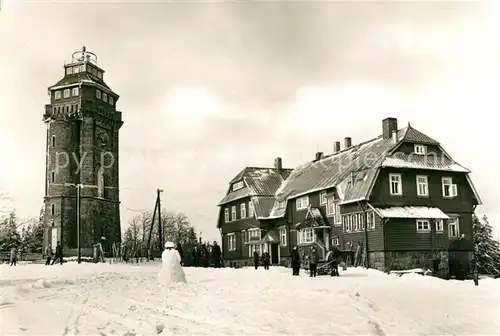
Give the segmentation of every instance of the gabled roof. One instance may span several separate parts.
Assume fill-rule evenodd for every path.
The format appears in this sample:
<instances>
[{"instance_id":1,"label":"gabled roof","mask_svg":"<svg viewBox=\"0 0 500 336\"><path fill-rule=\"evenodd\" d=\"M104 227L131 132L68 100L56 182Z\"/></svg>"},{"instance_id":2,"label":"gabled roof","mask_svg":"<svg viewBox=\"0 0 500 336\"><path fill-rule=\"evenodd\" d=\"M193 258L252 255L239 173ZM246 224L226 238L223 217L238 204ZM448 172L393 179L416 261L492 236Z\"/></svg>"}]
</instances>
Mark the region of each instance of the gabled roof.
<instances>
[{"instance_id":1,"label":"gabled roof","mask_svg":"<svg viewBox=\"0 0 500 336\"><path fill-rule=\"evenodd\" d=\"M405 142L409 142L418 144L439 145L439 142L430 137L414 128L408 123L408 125L404 130L401 141Z\"/></svg>"},{"instance_id":2,"label":"gabled roof","mask_svg":"<svg viewBox=\"0 0 500 336\"><path fill-rule=\"evenodd\" d=\"M291 172L291 169L282 169L279 174L275 168L246 167L232 179L226 196L220 201L218 205L222 205L245 197L256 196L265 196L274 197L276 191ZM232 184L242 180L244 183L244 188L234 191L231 188ZM270 207L268 213L272 207Z\"/></svg>"}]
</instances>

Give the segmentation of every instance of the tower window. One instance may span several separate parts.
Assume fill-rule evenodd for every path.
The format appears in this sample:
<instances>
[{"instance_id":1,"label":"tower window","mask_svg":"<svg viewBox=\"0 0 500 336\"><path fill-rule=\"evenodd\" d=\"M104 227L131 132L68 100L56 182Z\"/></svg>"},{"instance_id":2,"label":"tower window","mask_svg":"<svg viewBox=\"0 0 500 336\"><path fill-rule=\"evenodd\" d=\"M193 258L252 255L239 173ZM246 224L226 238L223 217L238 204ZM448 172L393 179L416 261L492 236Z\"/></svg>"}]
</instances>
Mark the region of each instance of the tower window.
<instances>
[{"instance_id":1,"label":"tower window","mask_svg":"<svg viewBox=\"0 0 500 336\"><path fill-rule=\"evenodd\" d=\"M105 93L103 93L102 96L103 101L107 102L107 94Z\"/></svg>"},{"instance_id":2,"label":"tower window","mask_svg":"<svg viewBox=\"0 0 500 336\"><path fill-rule=\"evenodd\" d=\"M66 75L71 75L73 72L73 67L70 67L66 68Z\"/></svg>"},{"instance_id":3,"label":"tower window","mask_svg":"<svg viewBox=\"0 0 500 336\"><path fill-rule=\"evenodd\" d=\"M55 135L52 135L51 140L52 147L55 147L56 138Z\"/></svg>"},{"instance_id":4,"label":"tower window","mask_svg":"<svg viewBox=\"0 0 500 336\"><path fill-rule=\"evenodd\" d=\"M100 79L102 79L103 75L103 73L99 71L97 73L97 77Z\"/></svg>"},{"instance_id":5,"label":"tower window","mask_svg":"<svg viewBox=\"0 0 500 336\"><path fill-rule=\"evenodd\" d=\"M51 204L51 215L55 215L55 204Z\"/></svg>"},{"instance_id":6,"label":"tower window","mask_svg":"<svg viewBox=\"0 0 500 336\"><path fill-rule=\"evenodd\" d=\"M73 73L75 74L81 72L79 70L79 66L75 66L74 68L73 66Z\"/></svg>"},{"instance_id":7,"label":"tower window","mask_svg":"<svg viewBox=\"0 0 500 336\"><path fill-rule=\"evenodd\" d=\"M72 89L72 96L78 96L79 94L79 89L80 88L76 87Z\"/></svg>"},{"instance_id":8,"label":"tower window","mask_svg":"<svg viewBox=\"0 0 500 336\"><path fill-rule=\"evenodd\" d=\"M59 91L55 91L54 97L56 100L61 99L61 92Z\"/></svg>"},{"instance_id":9,"label":"tower window","mask_svg":"<svg viewBox=\"0 0 500 336\"><path fill-rule=\"evenodd\" d=\"M69 98L70 96L70 89L65 89L63 92L63 97L65 98Z\"/></svg>"},{"instance_id":10,"label":"tower window","mask_svg":"<svg viewBox=\"0 0 500 336\"><path fill-rule=\"evenodd\" d=\"M99 99L101 99L101 91L100 90L96 90L96 97Z\"/></svg>"},{"instance_id":11,"label":"tower window","mask_svg":"<svg viewBox=\"0 0 500 336\"><path fill-rule=\"evenodd\" d=\"M55 181L55 172L53 172L55 171L51 172L51 183L54 183Z\"/></svg>"},{"instance_id":12,"label":"tower window","mask_svg":"<svg viewBox=\"0 0 500 336\"><path fill-rule=\"evenodd\" d=\"M114 100L112 96L111 97L110 95L108 100L111 105L113 105L114 104Z\"/></svg>"},{"instance_id":13,"label":"tower window","mask_svg":"<svg viewBox=\"0 0 500 336\"><path fill-rule=\"evenodd\" d=\"M83 64L81 65L80 66L80 72L85 72L85 65Z\"/></svg>"}]
</instances>

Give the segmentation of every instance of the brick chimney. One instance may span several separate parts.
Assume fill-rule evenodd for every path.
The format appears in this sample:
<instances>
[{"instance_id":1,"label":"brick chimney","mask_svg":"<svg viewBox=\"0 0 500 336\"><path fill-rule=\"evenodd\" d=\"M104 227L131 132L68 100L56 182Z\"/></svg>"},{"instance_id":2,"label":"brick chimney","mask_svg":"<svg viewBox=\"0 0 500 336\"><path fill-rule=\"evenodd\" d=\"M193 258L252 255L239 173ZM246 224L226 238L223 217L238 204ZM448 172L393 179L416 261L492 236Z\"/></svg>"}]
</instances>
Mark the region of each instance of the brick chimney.
<instances>
[{"instance_id":1,"label":"brick chimney","mask_svg":"<svg viewBox=\"0 0 500 336\"><path fill-rule=\"evenodd\" d=\"M282 158L280 157L276 157L278 158L275 158L274 162L274 166L278 174L280 174L282 170Z\"/></svg>"},{"instance_id":2,"label":"brick chimney","mask_svg":"<svg viewBox=\"0 0 500 336\"><path fill-rule=\"evenodd\" d=\"M393 132L398 130L397 119L395 118L390 117L388 118L387 118L382 121L383 131L383 138L386 139L390 139L392 136Z\"/></svg>"},{"instance_id":3,"label":"brick chimney","mask_svg":"<svg viewBox=\"0 0 500 336\"><path fill-rule=\"evenodd\" d=\"M315 157L315 161L319 161L319 160L323 159L323 152L316 152Z\"/></svg>"},{"instance_id":4,"label":"brick chimney","mask_svg":"<svg viewBox=\"0 0 500 336\"><path fill-rule=\"evenodd\" d=\"M333 149L334 153L340 152L339 151L341 150L341 146L339 141L335 141L334 144L334 151Z\"/></svg>"},{"instance_id":5,"label":"brick chimney","mask_svg":"<svg viewBox=\"0 0 500 336\"><path fill-rule=\"evenodd\" d=\"M352 139L349 137L345 137L344 140L344 149L347 149L351 147L352 145Z\"/></svg>"}]
</instances>

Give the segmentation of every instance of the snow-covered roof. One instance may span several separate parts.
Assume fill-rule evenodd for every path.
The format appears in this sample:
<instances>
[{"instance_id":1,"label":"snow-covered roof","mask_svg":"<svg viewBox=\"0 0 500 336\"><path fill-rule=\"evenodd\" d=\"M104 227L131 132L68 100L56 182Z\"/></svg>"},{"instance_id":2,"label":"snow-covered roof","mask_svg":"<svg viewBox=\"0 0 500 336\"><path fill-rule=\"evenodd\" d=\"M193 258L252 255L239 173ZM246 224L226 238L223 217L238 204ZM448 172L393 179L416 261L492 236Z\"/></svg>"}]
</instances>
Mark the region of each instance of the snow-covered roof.
<instances>
[{"instance_id":1,"label":"snow-covered roof","mask_svg":"<svg viewBox=\"0 0 500 336\"><path fill-rule=\"evenodd\" d=\"M373 208L380 217L385 218L401 218L424 219L449 219L450 217L444 213L441 209L435 207L413 206L404 206L402 207L376 208Z\"/></svg>"}]
</instances>

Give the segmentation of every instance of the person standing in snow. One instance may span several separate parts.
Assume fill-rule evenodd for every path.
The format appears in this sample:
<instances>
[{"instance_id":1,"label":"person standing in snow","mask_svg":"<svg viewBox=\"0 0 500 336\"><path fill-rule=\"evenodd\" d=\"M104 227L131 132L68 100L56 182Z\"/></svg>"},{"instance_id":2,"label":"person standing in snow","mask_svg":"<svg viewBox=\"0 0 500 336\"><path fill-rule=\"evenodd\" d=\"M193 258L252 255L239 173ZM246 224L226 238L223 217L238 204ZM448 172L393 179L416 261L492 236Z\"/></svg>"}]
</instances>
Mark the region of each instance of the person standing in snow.
<instances>
[{"instance_id":1,"label":"person standing in snow","mask_svg":"<svg viewBox=\"0 0 500 336\"><path fill-rule=\"evenodd\" d=\"M257 250L255 250L253 254L253 258L255 270L257 270L259 265L259 254Z\"/></svg>"},{"instance_id":2,"label":"person standing in snow","mask_svg":"<svg viewBox=\"0 0 500 336\"><path fill-rule=\"evenodd\" d=\"M179 252L174 248L175 246L173 242L165 242L165 249L162 254L162 267L159 273L158 278L160 285L164 288L171 283L186 283L186 277L183 269L181 265L181 258Z\"/></svg>"},{"instance_id":3,"label":"person standing in snow","mask_svg":"<svg viewBox=\"0 0 500 336\"><path fill-rule=\"evenodd\" d=\"M17 264L17 251L16 247L12 247L10 250L10 262L11 260L10 266L16 266Z\"/></svg>"},{"instance_id":4,"label":"person standing in snow","mask_svg":"<svg viewBox=\"0 0 500 336\"><path fill-rule=\"evenodd\" d=\"M204 243L201 245L202 257L202 265L204 268L208 268L210 263L210 254L208 250L206 245Z\"/></svg>"},{"instance_id":5,"label":"person standing in snow","mask_svg":"<svg viewBox=\"0 0 500 336\"><path fill-rule=\"evenodd\" d=\"M329 260L327 261L331 262L330 267L331 267L331 271L330 275L333 276L339 276L338 266L339 266L340 261L341 257L341 253L337 246L333 245L331 248L331 252L329 255Z\"/></svg>"},{"instance_id":6,"label":"person standing in snow","mask_svg":"<svg viewBox=\"0 0 500 336\"><path fill-rule=\"evenodd\" d=\"M51 264L52 265L54 265L55 262L60 261L61 266L63 263L63 258L62 247L60 243L60 241L58 241L56 247L55 255L53 260Z\"/></svg>"},{"instance_id":7,"label":"person standing in snow","mask_svg":"<svg viewBox=\"0 0 500 336\"><path fill-rule=\"evenodd\" d=\"M52 248L50 244L49 243L46 247L45 251L46 261L45 265L50 265L50 264L52 257Z\"/></svg>"},{"instance_id":8,"label":"person standing in snow","mask_svg":"<svg viewBox=\"0 0 500 336\"><path fill-rule=\"evenodd\" d=\"M309 255L309 267L310 277L316 277L317 269L318 254L316 249L317 248L313 247Z\"/></svg>"},{"instance_id":9,"label":"person standing in snow","mask_svg":"<svg viewBox=\"0 0 500 336\"><path fill-rule=\"evenodd\" d=\"M184 259L183 250L181 243L177 243L176 249L178 252L180 256L181 260L181 265L185 264L184 263Z\"/></svg>"},{"instance_id":10,"label":"person standing in snow","mask_svg":"<svg viewBox=\"0 0 500 336\"><path fill-rule=\"evenodd\" d=\"M270 255L268 251L264 252L262 257L263 261L263 265L265 270L269 270L270 264Z\"/></svg>"},{"instance_id":11,"label":"person standing in snow","mask_svg":"<svg viewBox=\"0 0 500 336\"><path fill-rule=\"evenodd\" d=\"M291 260L293 273L294 276L298 276L300 271L300 265L301 261L297 246L294 246L292 250L291 256Z\"/></svg>"},{"instance_id":12,"label":"person standing in snow","mask_svg":"<svg viewBox=\"0 0 500 336\"><path fill-rule=\"evenodd\" d=\"M213 244L211 253L213 262L216 269L221 267L221 257L222 253L220 247L217 243L218 242L214 241Z\"/></svg>"}]
</instances>

